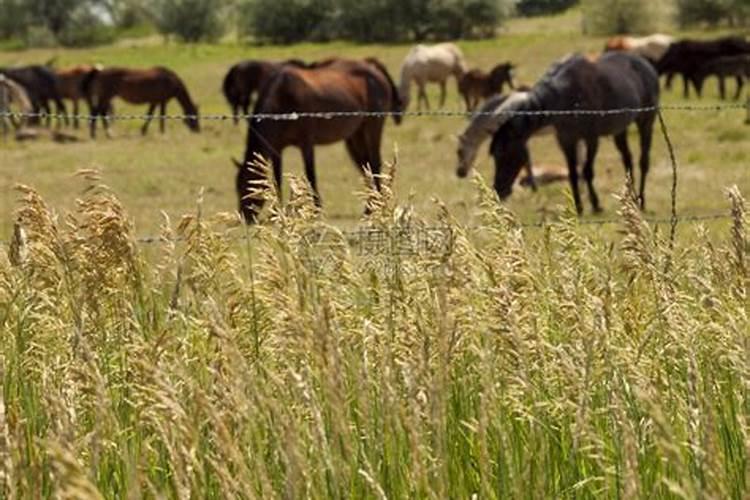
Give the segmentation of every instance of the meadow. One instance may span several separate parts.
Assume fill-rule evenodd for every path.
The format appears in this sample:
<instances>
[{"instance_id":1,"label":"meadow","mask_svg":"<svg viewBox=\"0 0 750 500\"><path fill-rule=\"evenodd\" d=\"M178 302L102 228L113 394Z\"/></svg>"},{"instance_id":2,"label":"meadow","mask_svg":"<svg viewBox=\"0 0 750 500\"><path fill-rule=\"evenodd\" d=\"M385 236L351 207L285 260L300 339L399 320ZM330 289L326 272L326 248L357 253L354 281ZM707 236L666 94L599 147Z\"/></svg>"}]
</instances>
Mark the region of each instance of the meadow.
<instances>
[{"instance_id":1,"label":"meadow","mask_svg":"<svg viewBox=\"0 0 750 500\"><path fill-rule=\"evenodd\" d=\"M464 127L464 118L407 118L401 127L386 126L386 147L398 150L381 194L370 192L340 145L318 149L318 173L325 214L319 217L303 180L297 151L288 151L283 205L269 190L267 222L250 228L237 224L232 156L242 156L245 130L228 122L206 122L199 136L170 121L166 135L138 136L139 123L117 122L113 140L0 144L3 199L0 272L0 498L747 498L750 493L750 241L748 233L748 135L743 110L664 112L678 159L677 209L681 215L726 212L727 219L681 224L673 241L667 227L644 219L670 216L671 165L663 139L657 133L648 193L649 210L643 215L623 191L623 172L613 144L601 146L596 180L611 225L592 226L593 215L575 216L564 186L548 186L535 194L520 192L501 205L485 181L494 171L484 156L478 178L457 180L453 135ZM203 113L227 112L218 89L225 69L236 59L378 55L395 74L407 47L334 44L285 47L165 46L155 40L135 40L89 50L0 52L0 64L44 61L56 54L60 65L88 62L136 65L167 64L183 75ZM553 60L571 50L598 51L604 40L579 36L575 15L514 22L498 40L460 43L471 63L483 66L508 59L519 63L519 81L533 82ZM543 164L563 161L552 139L541 138L532 151ZM715 83L701 103L718 103ZM544 227L525 227L545 214L552 216ZM665 103L684 103L677 93L664 93ZM365 197L375 210L361 221ZM116 102L118 112L142 112ZM461 106L453 92L450 107Z\"/></svg>"}]
</instances>

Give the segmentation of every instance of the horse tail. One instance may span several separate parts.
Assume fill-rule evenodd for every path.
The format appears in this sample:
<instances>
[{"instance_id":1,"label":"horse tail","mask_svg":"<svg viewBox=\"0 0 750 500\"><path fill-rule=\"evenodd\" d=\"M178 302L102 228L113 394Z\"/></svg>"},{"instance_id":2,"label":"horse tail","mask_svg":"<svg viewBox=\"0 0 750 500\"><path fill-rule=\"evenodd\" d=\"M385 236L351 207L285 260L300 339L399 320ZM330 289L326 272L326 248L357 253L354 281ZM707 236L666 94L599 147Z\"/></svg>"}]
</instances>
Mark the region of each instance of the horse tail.
<instances>
[{"instance_id":1,"label":"horse tail","mask_svg":"<svg viewBox=\"0 0 750 500\"><path fill-rule=\"evenodd\" d=\"M390 88L392 96L392 106L391 110L397 113L404 111L404 103L397 87L389 72L383 63L374 57L371 57L364 60L371 64L381 72L386 80ZM394 121L397 125L400 124L403 118L401 114L394 114L393 117Z\"/></svg>"}]
</instances>

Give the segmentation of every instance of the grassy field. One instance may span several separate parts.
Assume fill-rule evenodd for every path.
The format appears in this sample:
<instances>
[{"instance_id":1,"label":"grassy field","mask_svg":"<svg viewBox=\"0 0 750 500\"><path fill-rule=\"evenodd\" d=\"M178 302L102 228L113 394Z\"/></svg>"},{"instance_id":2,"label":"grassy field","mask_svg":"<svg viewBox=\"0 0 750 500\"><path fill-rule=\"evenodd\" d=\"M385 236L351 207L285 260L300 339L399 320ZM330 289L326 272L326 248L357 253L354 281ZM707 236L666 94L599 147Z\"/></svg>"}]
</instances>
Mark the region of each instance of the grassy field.
<instances>
[{"instance_id":1,"label":"grassy field","mask_svg":"<svg viewBox=\"0 0 750 500\"><path fill-rule=\"evenodd\" d=\"M62 145L45 140L32 144L0 143L3 199L0 227L9 240L13 219L24 229L0 255L0 498L687 498L747 499L750 494L750 219L744 195L749 191L747 135L743 112L666 113L679 161L678 209L683 213L732 212L731 220L682 226L673 245L663 227L650 225L622 192L622 170L612 144L601 147L596 179L607 213L620 222L603 228L579 225L561 186L520 194L501 206L482 179L459 181L454 175L455 134L465 125L461 118L407 119L401 127L388 126L386 144L399 150L399 160L361 233L341 233L360 219L362 180L339 146L320 148L318 173L327 217L319 218L302 183L298 154L289 150L285 210L270 198L272 221L246 230L235 226L232 156L242 156L244 127L205 122L203 134L193 136L179 123L169 123L167 134L140 138L137 123L117 123L116 138ZM184 76L204 113L226 112L218 89L224 70L237 59L378 55L394 72L408 47L337 44L258 48L233 46L164 46L149 39L84 51L0 52L0 64L39 62L57 54L60 64L91 62L134 65L169 64ZM514 22L499 40L461 44L472 63L485 66L508 58L519 63L521 81L533 82L552 60L572 50L596 50L603 40L578 36L575 15ZM671 177L665 145L658 136L648 193L649 215L669 216ZM545 163L562 161L553 141L543 139L534 144L535 157ZM520 226L552 208L558 216L552 224L531 231ZM485 157L479 170L489 180L493 170ZM144 234L165 236L148 244L138 240ZM703 103L717 103L713 85ZM142 111L117 104L119 112ZM683 102L669 93L665 102Z\"/></svg>"},{"instance_id":2,"label":"grassy field","mask_svg":"<svg viewBox=\"0 0 750 500\"><path fill-rule=\"evenodd\" d=\"M36 187L52 205L62 211L71 208L80 187L70 175L79 168L98 168L134 216L139 233L151 233L159 226L162 210L174 218L191 209L203 187L206 212L235 211L234 168L229 157L243 157L246 128L226 122L204 122L201 135L193 135L179 122L171 122L162 137L153 126L150 136L144 139L138 133L139 122L117 123L113 140L88 141L63 145L46 140L29 144L0 143L0 187L3 199L0 233L8 234L14 198L9 188L20 182ZM159 38L124 41L112 46L83 50L39 50L0 53L0 65L41 63L55 56L59 65L97 62L110 65L146 66L160 64L172 67L184 78L202 113L228 113L220 91L221 80L229 65L244 58L277 59L292 57L314 60L335 55L358 57L375 55L384 61L396 77L408 46L358 45L339 43L285 47L254 47L234 45L165 46ZM668 112L666 117L680 164L679 209L684 212L701 212L727 208L722 189L737 183L745 193L750 187L747 168L750 127L744 126L742 110L715 112ZM443 200L462 221L471 221L476 207L469 184L455 177L455 137L465 127L465 118L407 118L401 126L387 123L383 155L389 158L397 147L400 161L398 195L404 200L411 196L417 209L427 209L433 196ZM460 43L471 65L486 68L505 59L518 63L518 80L532 84L553 61L572 51L598 51L603 45L603 39L579 36L576 14L516 23L496 40ZM363 185L342 144L317 148L318 176L327 219L349 227L361 217L362 206L354 194ZM649 213L665 215L669 207L670 169L663 138L657 132L648 189ZM606 140L601 149L596 167L597 183L606 208L611 213L611 194L618 191L625 176L612 141ZM556 184L535 195L518 191L507 204L526 221L564 200L565 186ZM532 151L536 162L561 165L564 161L552 137L535 142ZM301 173L301 160L298 150L289 148L284 155L286 173ZM494 165L483 150L478 171L489 180L494 174ZM708 91L701 104L718 103L715 82L708 82ZM454 84L450 86L448 108L462 109ZM132 108L117 101L118 113L144 113L146 108ZM677 93L662 96L665 103L683 103ZM432 89L432 103L437 104L436 89ZM173 102L169 110L179 112L179 106ZM635 137L630 143L637 153Z\"/></svg>"}]
</instances>

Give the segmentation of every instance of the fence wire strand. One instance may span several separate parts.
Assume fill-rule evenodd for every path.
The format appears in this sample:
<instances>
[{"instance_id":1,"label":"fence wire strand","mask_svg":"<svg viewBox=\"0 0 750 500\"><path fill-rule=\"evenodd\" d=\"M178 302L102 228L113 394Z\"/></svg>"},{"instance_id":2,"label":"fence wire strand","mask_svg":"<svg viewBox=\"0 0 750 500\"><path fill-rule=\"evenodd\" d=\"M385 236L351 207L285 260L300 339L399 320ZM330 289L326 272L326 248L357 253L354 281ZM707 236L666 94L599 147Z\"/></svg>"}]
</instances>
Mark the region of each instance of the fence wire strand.
<instances>
[{"instance_id":1,"label":"fence wire strand","mask_svg":"<svg viewBox=\"0 0 750 500\"><path fill-rule=\"evenodd\" d=\"M121 114L101 115L33 112L31 113L8 110L0 111L0 118L14 118L18 119L29 118L65 120L93 121L98 118L112 122L117 121L136 121L156 119L175 120L196 119L210 121L253 120L291 121L309 118L326 119L359 117L370 118L405 117L458 117L471 118L481 116L607 116L623 114L637 114L667 111L694 112L715 112L729 110L750 110L750 103L731 103L726 104L705 105L673 104L644 107L608 109L572 109L525 111L521 110L489 111L435 110L419 111L331 111L311 112L295 111L284 113L216 114L199 115L169 114L163 116L156 114Z\"/></svg>"}]
</instances>

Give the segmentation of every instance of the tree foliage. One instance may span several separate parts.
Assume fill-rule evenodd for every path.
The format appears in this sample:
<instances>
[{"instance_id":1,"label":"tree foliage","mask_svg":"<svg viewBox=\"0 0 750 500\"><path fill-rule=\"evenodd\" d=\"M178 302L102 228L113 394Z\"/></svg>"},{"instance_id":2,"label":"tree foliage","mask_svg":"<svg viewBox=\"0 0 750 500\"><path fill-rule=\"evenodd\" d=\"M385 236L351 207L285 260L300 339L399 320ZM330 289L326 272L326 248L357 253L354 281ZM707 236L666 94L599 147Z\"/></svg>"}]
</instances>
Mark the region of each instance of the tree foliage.
<instances>
[{"instance_id":1,"label":"tree foliage","mask_svg":"<svg viewBox=\"0 0 750 500\"><path fill-rule=\"evenodd\" d=\"M513 0L245 0L242 5L244 30L258 39L278 43L289 43L305 40L347 39L364 42L382 42L414 40L469 38L483 38L493 36L498 26L512 12Z\"/></svg>"},{"instance_id":2,"label":"tree foliage","mask_svg":"<svg viewBox=\"0 0 750 500\"><path fill-rule=\"evenodd\" d=\"M663 10L664 4L650 0L584 0L582 4L584 13L584 32L591 34L644 34L656 31L664 14Z\"/></svg>"},{"instance_id":3,"label":"tree foliage","mask_svg":"<svg viewBox=\"0 0 750 500\"><path fill-rule=\"evenodd\" d=\"M151 12L157 29L164 35L174 35L182 41L188 42L209 41L216 40L224 33L225 27L223 16L224 0L158 0L149 3Z\"/></svg>"},{"instance_id":4,"label":"tree foliage","mask_svg":"<svg viewBox=\"0 0 750 500\"><path fill-rule=\"evenodd\" d=\"M531 16L555 13L562 11L580 2L577 0L519 0L516 6L517 12L522 15Z\"/></svg>"}]
</instances>

